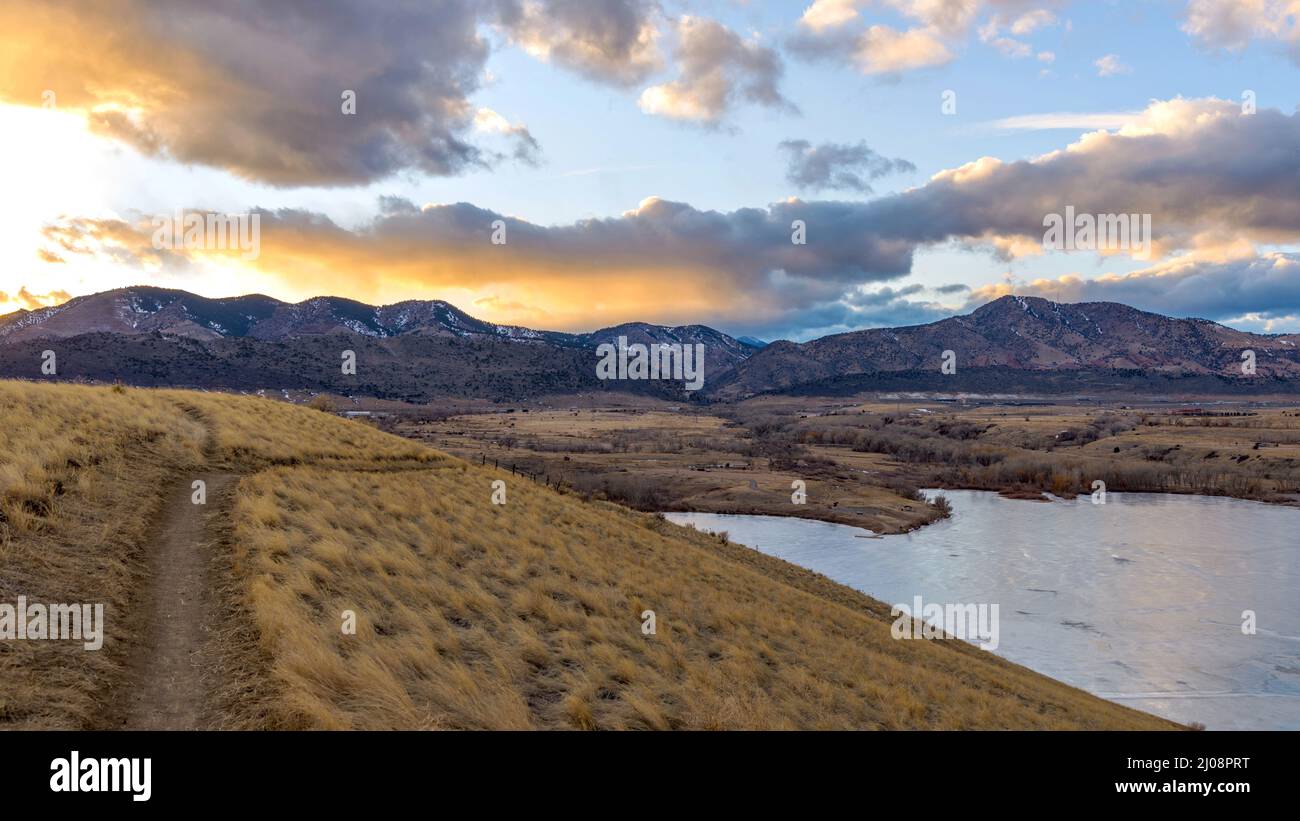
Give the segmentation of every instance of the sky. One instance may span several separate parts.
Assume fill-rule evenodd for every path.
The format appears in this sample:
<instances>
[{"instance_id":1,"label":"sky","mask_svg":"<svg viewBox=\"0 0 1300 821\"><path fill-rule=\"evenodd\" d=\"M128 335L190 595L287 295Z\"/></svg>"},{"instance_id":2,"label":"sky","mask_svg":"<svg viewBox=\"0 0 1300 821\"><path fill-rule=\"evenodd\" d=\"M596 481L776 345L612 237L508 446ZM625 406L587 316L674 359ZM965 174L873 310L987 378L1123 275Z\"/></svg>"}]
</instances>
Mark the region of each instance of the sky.
<instances>
[{"instance_id":1,"label":"sky","mask_svg":"<svg viewBox=\"0 0 1300 821\"><path fill-rule=\"evenodd\" d=\"M444 299L485 320L559 330L589 330L626 321L710 325L737 335L801 340L848 330L934 321L1011 292L1071 302L1110 300L1264 333L1300 332L1300 0L1059 0L434 0L331 4L292 0L260 5L236 0L5 1L0 17L0 313L45 306L112 288L148 283L218 297L257 292L290 301L331 294L383 305L407 299ZM1149 215L1151 241L1091 250L1056 248L1045 242L1045 219L1070 213ZM258 216L257 253L159 241L153 228L176 212Z\"/></svg>"}]
</instances>

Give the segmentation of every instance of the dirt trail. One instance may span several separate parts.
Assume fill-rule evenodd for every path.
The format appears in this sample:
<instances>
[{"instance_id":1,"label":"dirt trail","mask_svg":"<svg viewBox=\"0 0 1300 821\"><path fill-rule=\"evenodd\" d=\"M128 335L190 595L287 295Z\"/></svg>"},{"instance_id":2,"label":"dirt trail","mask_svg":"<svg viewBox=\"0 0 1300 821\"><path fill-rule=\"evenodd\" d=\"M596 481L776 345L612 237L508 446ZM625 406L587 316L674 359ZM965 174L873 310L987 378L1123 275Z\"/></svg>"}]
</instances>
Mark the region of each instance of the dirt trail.
<instances>
[{"instance_id":1,"label":"dirt trail","mask_svg":"<svg viewBox=\"0 0 1300 821\"><path fill-rule=\"evenodd\" d=\"M239 476L199 472L178 482L168 493L157 536L149 548L149 561L152 579L144 605L141 642L131 654L121 710L124 729L199 729L206 694L201 653L208 636L214 614L210 573L214 529L210 520L219 513ZM206 481L206 505L193 504L191 483L195 478Z\"/></svg>"}]
</instances>

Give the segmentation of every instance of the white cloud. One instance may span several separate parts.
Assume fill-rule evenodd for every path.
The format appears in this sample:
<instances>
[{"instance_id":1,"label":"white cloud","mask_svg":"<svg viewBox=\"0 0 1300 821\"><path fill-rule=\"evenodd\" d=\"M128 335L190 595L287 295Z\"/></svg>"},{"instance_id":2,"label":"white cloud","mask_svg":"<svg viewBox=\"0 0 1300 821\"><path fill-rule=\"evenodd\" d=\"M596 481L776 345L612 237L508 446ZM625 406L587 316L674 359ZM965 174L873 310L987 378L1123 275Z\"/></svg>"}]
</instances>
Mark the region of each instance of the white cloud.
<instances>
[{"instance_id":1,"label":"white cloud","mask_svg":"<svg viewBox=\"0 0 1300 821\"><path fill-rule=\"evenodd\" d=\"M858 0L817 0L805 10L798 23L814 31L821 31L843 25L858 18L859 14L857 10Z\"/></svg>"},{"instance_id":2,"label":"white cloud","mask_svg":"<svg viewBox=\"0 0 1300 821\"><path fill-rule=\"evenodd\" d=\"M947 64L954 56L940 38L936 30L929 28L917 28L901 31L882 25L868 27L859 41L855 59L863 73L874 74L893 73Z\"/></svg>"},{"instance_id":3,"label":"white cloud","mask_svg":"<svg viewBox=\"0 0 1300 821\"><path fill-rule=\"evenodd\" d=\"M1122 63L1119 57L1114 54L1107 54L1093 62L1097 69L1099 77L1105 77L1130 73L1132 69L1128 66Z\"/></svg>"},{"instance_id":4,"label":"white cloud","mask_svg":"<svg viewBox=\"0 0 1300 821\"><path fill-rule=\"evenodd\" d=\"M988 13L978 28L979 38L1010 59L1033 57L1035 49L1021 38L1057 21L1054 11L1033 0L874 0L817 0L806 8L786 46L791 52L807 60L833 59L854 64L865 74L893 74L947 64L955 58L954 50L970 35L981 15ZM862 9L868 6L891 11L915 23L900 25L873 21L862 25Z\"/></svg>"},{"instance_id":5,"label":"white cloud","mask_svg":"<svg viewBox=\"0 0 1300 821\"><path fill-rule=\"evenodd\" d=\"M1011 32L1018 36L1025 36L1042 27L1054 24L1056 20L1055 14L1051 11L1046 9L1035 9L1022 15L1011 24Z\"/></svg>"},{"instance_id":6,"label":"white cloud","mask_svg":"<svg viewBox=\"0 0 1300 821\"><path fill-rule=\"evenodd\" d=\"M1003 56L1018 59L1028 57L1032 55L1032 48L1026 43L1010 38L1000 37L992 40L991 45L999 51Z\"/></svg>"},{"instance_id":7,"label":"white cloud","mask_svg":"<svg viewBox=\"0 0 1300 821\"><path fill-rule=\"evenodd\" d=\"M514 142L514 158L534 165L539 161L540 145L523 123L512 124L502 115L490 108L480 107L474 115L473 124L477 131L499 135L509 138Z\"/></svg>"},{"instance_id":8,"label":"white cloud","mask_svg":"<svg viewBox=\"0 0 1300 821\"><path fill-rule=\"evenodd\" d=\"M674 54L679 70L678 79L644 89L637 102L646 113L715 126L735 104L743 101L780 109L795 110L794 106L779 92L778 85L785 69L779 54L756 39L745 40L728 28L713 20L684 16L675 25L678 42Z\"/></svg>"},{"instance_id":9,"label":"white cloud","mask_svg":"<svg viewBox=\"0 0 1300 821\"><path fill-rule=\"evenodd\" d=\"M1189 0L1182 29L1208 48L1239 50L1255 39L1279 41L1290 45L1293 60L1300 62L1300 0Z\"/></svg>"},{"instance_id":10,"label":"white cloud","mask_svg":"<svg viewBox=\"0 0 1300 821\"><path fill-rule=\"evenodd\" d=\"M1016 131L1075 129L1091 130L1119 128L1136 120L1142 112L1054 112L1037 114L1019 115L992 121L985 124L999 130Z\"/></svg>"}]
</instances>

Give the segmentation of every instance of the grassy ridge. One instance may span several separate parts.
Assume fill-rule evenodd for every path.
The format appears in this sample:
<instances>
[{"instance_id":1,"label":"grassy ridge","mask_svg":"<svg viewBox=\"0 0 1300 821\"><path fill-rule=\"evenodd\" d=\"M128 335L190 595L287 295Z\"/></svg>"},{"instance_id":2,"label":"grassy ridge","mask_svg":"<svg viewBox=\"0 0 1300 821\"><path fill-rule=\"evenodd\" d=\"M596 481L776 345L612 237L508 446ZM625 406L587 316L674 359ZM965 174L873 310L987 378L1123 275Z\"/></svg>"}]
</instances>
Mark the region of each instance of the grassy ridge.
<instances>
[{"instance_id":1,"label":"grassy ridge","mask_svg":"<svg viewBox=\"0 0 1300 821\"><path fill-rule=\"evenodd\" d=\"M219 591L226 617L208 651L217 679L212 724L225 727L382 728L1161 728L1172 724L1096 698L957 642L893 641L885 605L800 568L618 506L556 493L327 414L265 400L196 393L0 383L6 418L24 419L0 439L0 509L19 513L5 522L3 601L37 593L53 601L109 601L113 631L100 654L57 642L0 642L0 726L96 726L116 684L114 661L135 638L129 630L139 600L151 521L168 484L216 465L246 473L227 508ZM70 457L83 470L41 509L25 503ZM507 504L491 504L492 480L507 481ZM657 634L643 635L641 613L655 610ZM341 630L344 610L356 613L356 635Z\"/></svg>"},{"instance_id":2,"label":"grassy ridge","mask_svg":"<svg viewBox=\"0 0 1300 821\"><path fill-rule=\"evenodd\" d=\"M147 581L143 549L163 501L159 488L201 460L207 434L204 427L160 395L141 392L120 393L87 387L0 382L0 571L0 601L14 606L21 595L40 603L104 603L108 634L102 650L87 653L78 642L0 641L0 727L93 727L107 706L107 684L120 677L125 647L138 627L132 606Z\"/></svg>"},{"instance_id":3,"label":"grassy ridge","mask_svg":"<svg viewBox=\"0 0 1300 821\"><path fill-rule=\"evenodd\" d=\"M115 687L121 682L128 646L142 634L141 594L149 582L145 550L156 528L169 487L198 478L215 464L246 471L281 462L342 464L364 453L364 464L431 461L443 458L430 450L327 414L311 413L265 399L179 391L158 391L0 381L0 602L15 605L20 594L33 603L104 603L108 634L101 651L85 652L79 643L52 641L0 641L0 727L105 727Z\"/></svg>"}]
</instances>

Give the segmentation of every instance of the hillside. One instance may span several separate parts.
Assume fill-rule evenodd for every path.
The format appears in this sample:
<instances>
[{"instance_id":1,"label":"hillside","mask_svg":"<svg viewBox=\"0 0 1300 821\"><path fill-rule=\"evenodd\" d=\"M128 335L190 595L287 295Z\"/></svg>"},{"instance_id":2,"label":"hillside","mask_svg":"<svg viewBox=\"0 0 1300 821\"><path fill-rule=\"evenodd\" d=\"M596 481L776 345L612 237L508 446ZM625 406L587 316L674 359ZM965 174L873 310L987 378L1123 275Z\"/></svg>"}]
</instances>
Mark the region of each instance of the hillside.
<instances>
[{"instance_id":1,"label":"hillside","mask_svg":"<svg viewBox=\"0 0 1300 821\"><path fill-rule=\"evenodd\" d=\"M102 650L88 653L75 642L0 642L0 727L481 728L1159 728L1173 725L1081 692L958 642L894 641L885 605L781 561L611 504L584 501L322 412L247 396L0 382L0 546L0 601L104 602L109 628ZM184 618L161 618L159 588L186 583L167 570L179 561L205 582L200 600ZM205 506L191 504L194 479L210 481ZM507 504L491 504L492 481L506 481ZM657 634L642 635L641 613L657 613ZM356 614L355 636L341 631L345 610Z\"/></svg>"},{"instance_id":2,"label":"hillside","mask_svg":"<svg viewBox=\"0 0 1300 821\"><path fill-rule=\"evenodd\" d=\"M28 340L0 346L0 376L39 379L42 350L58 351L58 379L118 382L145 387L212 388L253 391L267 387L385 398L424 403L449 396L505 401L547 394L639 389L647 394L677 397L679 393L670 383L607 383L596 379L594 353L580 348L517 344L491 339L415 335L386 338L337 333L264 341L246 337L205 341L154 334L129 335L90 333L59 340ZM341 365L343 351L356 353L356 374L344 374Z\"/></svg>"},{"instance_id":3,"label":"hillside","mask_svg":"<svg viewBox=\"0 0 1300 821\"><path fill-rule=\"evenodd\" d=\"M559 344L579 345L574 336L485 323L442 301L409 301L387 306L373 306L353 300L335 297L321 297L290 304L260 294L214 299L175 289L138 286L78 297L58 306L32 311L21 311L0 318L0 339L15 342L32 339L57 339L98 332L131 335L155 333L204 340L247 337L262 340L281 340L293 337L349 333L379 338L416 334L450 337L495 337L524 340L546 340Z\"/></svg>"},{"instance_id":4,"label":"hillside","mask_svg":"<svg viewBox=\"0 0 1300 821\"><path fill-rule=\"evenodd\" d=\"M680 384L664 381L602 382L596 375L597 346L625 337L629 344L673 343L704 346L706 375L718 379L757 349L704 325L670 327L635 322L577 335L483 322L442 301L410 301L379 307L337 297L320 297L291 305L259 294L214 300L179 290L135 286L77 298L58 306L0 316L0 377L40 377L40 353L53 348L60 356L60 377L141 385L241 389L298 389L426 402L442 397L477 398L505 401L548 395L613 390L641 393L681 401L689 397ZM342 374L339 359L343 350L358 352L357 375Z\"/></svg>"},{"instance_id":5,"label":"hillside","mask_svg":"<svg viewBox=\"0 0 1300 821\"><path fill-rule=\"evenodd\" d=\"M666 326L634 322L576 335L487 323L441 301L411 301L380 307L330 296L290 305L261 295L210 299L175 290L137 286L76 298L60 306L0 316L0 377L38 378L44 349L59 353L59 377L136 385L246 390L290 389L426 403L445 398L515 401L575 393L632 392L674 401L734 400L765 393L835 396L871 391L914 390L984 393L1103 393L1276 394L1300 392L1300 335L1254 335L1204 320L1170 318L1114 303L1063 304L1030 297L1002 297L971 312L925 325L855 331L799 343L735 338L703 325ZM704 390L693 394L671 380L600 380L596 374L597 346L622 338L630 344L704 346ZM357 374L342 374L339 357L344 349L357 352ZM944 350L955 353L957 374L940 373ZM1256 374L1243 375L1241 355L1255 352Z\"/></svg>"},{"instance_id":6,"label":"hillside","mask_svg":"<svg viewBox=\"0 0 1300 821\"><path fill-rule=\"evenodd\" d=\"M1300 335L1260 335L1243 332L1205 320L1169 318L1116 303L1062 304L1039 298L1006 296L981 306L970 314L916 326L865 330L819 338L802 344L782 341L769 344L710 387L715 395L730 398L770 391L836 393L846 383L856 389L897 389L999 391L1019 389L1058 392L1082 377L1094 391L1108 384L1135 390L1160 389L1185 377L1210 377L1197 383L1223 391L1251 389L1250 379L1243 378L1241 352L1251 349L1256 355L1256 376L1273 391L1276 380L1300 378ZM945 349L955 352L957 374L942 375L940 367Z\"/></svg>"}]
</instances>

